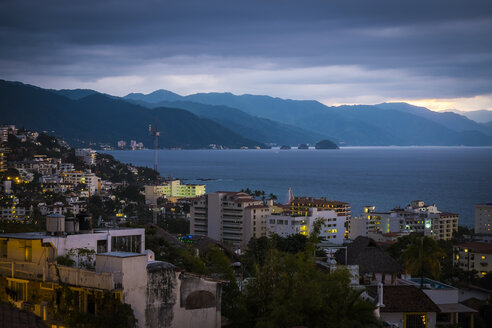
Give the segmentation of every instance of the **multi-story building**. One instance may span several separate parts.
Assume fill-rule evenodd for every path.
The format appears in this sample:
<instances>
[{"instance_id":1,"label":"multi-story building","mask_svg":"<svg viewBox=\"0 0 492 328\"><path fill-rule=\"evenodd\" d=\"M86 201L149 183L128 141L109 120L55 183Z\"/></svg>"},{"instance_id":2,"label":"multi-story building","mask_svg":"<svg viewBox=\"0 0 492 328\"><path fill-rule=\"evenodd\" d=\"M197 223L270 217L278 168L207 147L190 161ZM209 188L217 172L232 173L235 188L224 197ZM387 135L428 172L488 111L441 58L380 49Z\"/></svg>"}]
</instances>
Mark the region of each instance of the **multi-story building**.
<instances>
[{"instance_id":1,"label":"multi-story building","mask_svg":"<svg viewBox=\"0 0 492 328\"><path fill-rule=\"evenodd\" d=\"M60 315L60 310L96 314L101 311L102 303L108 295L130 305L137 320L138 327L212 327L217 328L221 326L220 302L221 298L221 285L217 280L181 271L168 262L155 261L152 251L144 251L144 229L127 229L81 230L88 228L87 221L81 221L79 232L72 219L66 219L62 216L54 215L47 218L47 233L38 233L0 234L0 289L7 292L0 293L0 301L8 302L20 308L33 312L39 316L50 326L66 326L59 320L67 315ZM69 265L67 258L75 262Z\"/></svg>"},{"instance_id":2,"label":"multi-story building","mask_svg":"<svg viewBox=\"0 0 492 328\"><path fill-rule=\"evenodd\" d=\"M7 162L6 149L4 148L0 148L0 172L3 172L7 170Z\"/></svg>"},{"instance_id":3,"label":"multi-story building","mask_svg":"<svg viewBox=\"0 0 492 328\"><path fill-rule=\"evenodd\" d=\"M205 185L193 184L181 184L181 180L170 180L160 185L156 186L149 185L145 186L145 193L146 201L151 203L155 203L156 199L160 197L173 198L192 198L204 195L205 193Z\"/></svg>"},{"instance_id":4,"label":"multi-story building","mask_svg":"<svg viewBox=\"0 0 492 328\"><path fill-rule=\"evenodd\" d=\"M193 234L201 234L222 242L231 244L235 247L244 247L253 236L261 236L266 235L266 218L271 212L271 207L243 192L222 192L220 191L198 197L193 200L190 210L190 232Z\"/></svg>"},{"instance_id":5,"label":"multi-story building","mask_svg":"<svg viewBox=\"0 0 492 328\"><path fill-rule=\"evenodd\" d=\"M474 227L475 233L480 234L492 234L492 203L483 203L474 205L475 211L475 221Z\"/></svg>"},{"instance_id":6,"label":"multi-story building","mask_svg":"<svg viewBox=\"0 0 492 328\"><path fill-rule=\"evenodd\" d=\"M418 232L438 240L451 240L454 231L457 231L458 225L459 215L447 212L440 212L437 208L435 204L429 205L425 205L423 201L414 201L404 208L395 208L388 212L375 212L375 206L365 206L360 218L352 218L348 219L348 233L350 238L353 239L359 236L367 236L371 233L378 233L383 234L400 232L405 233Z\"/></svg>"},{"instance_id":7,"label":"multi-story building","mask_svg":"<svg viewBox=\"0 0 492 328\"><path fill-rule=\"evenodd\" d=\"M350 204L345 202L328 200L325 198L302 197L294 197L289 203L291 214L296 215L308 215L311 208L317 208L321 210L331 210L335 211L338 215L347 217L348 219L351 215L351 211Z\"/></svg>"},{"instance_id":8,"label":"multi-story building","mask_svg":"<svg viewBox=\"0 0 492 328\"><path fill-rule=\"evenodd\" d=\"M89 193L89 197L95 194L101 189L101 179L94 174L89 171L88 172L76 171L71 171L67 172L63 172L59 175L62 177L65 184L69 184L75 186L79 184L85 184Z\"/></svg>"},{"instance_id":9,"label":"multi-story building","mask_svg":"<svg viewBox=\"0 0 492 328\"><path fill-rule=\"evenodd\" d=\"M86 165L91 166L96 164L97 151L96 153L96 151L89 148L84 148L82 149L75 149L75 156L80 157Z\"/></svg>"},{"instance_id":10,"label":"multi-story building","mask_svg":"<svg viewBox=\"0 0 492 328\"><path fill-rule=\"evenodd\" d=\"M308 215L293 214L285 211L284 214L272 214L267 219L267 229L269 234L277 234L284 237L294 234L300 234L308 236L312 232L314 222L318 219L322 219L324 224L321 228L320 237L324 238L329 241L336 244L342 244L344 240L346 217L330 209L319 209L314 207L312 208L308 208Z\"/></svg>"},{"instance_id":11,"label":"multi-story building","mask_svg":"<svg viewBox=\"0 0 492 328\"><path fill-rule=\"evenodd\" d=\"M476 242L470 242L468 243L459 244L453 246L454 256L453 260L453 264L464 270L468 271L477 270L477 275L482 276L486 275L490 271L492 271L492 243Z\"/></svg>"},{"instance_id":12,"label":"multi-story building","mask_svg":"<svg viewBox=\"0 0 492 328\"><path fill-rule=\"evenodd\" d=\"M67 172L74 171L74 164L70 163L60 163L58 167L58 172Z\"/></svg>"}]
</instances>

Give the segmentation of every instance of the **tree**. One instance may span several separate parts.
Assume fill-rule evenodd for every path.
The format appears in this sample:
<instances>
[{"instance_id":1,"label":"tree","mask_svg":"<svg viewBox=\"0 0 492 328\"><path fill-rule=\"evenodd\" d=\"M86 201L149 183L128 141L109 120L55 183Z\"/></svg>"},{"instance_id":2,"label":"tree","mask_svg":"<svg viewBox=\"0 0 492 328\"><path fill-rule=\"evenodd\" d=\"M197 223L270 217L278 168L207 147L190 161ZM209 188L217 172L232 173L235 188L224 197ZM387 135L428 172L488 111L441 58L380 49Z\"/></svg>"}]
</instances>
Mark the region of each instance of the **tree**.
<instances>
[{"instance_id":1,"label":"tree","mask_svg":"<svg viewBox=\"0 0 492 328\"><path fill-rule=\"evenodd\" d=\"M424 275L429 274L435 279L439 278L441 270L441 266L440 261L444 258L445 254L443 250L439 246L435 240L429 237L421 236L416 236L405 250L402 255L403 262L407 272L415 276L421 277L421 288L423 288L423 281Z\"/></svg>"},{"instance_id":2,"label":"tree","mask_svg":"<svg viewBox=\"0 0 492 328\"><path fill-rule=\"evenodd\" d=\"M361 294L353 289L350 285L349 274L347 270L339 270L329 273L317 269L313 255L323 222L317 219L310 235L306 240L304 249L297 252L283 252L278 250L274 238L259 239L250 245L254 247L253 254L259 254L259 258L264 256L263 263L255 262L253 276L244 289L244 293L237 314L231 318L235 327L291 327L296 326L319 327L380 327L381 323L374 313L374 306L361 298Z\"/></svg>"}]
</instances>

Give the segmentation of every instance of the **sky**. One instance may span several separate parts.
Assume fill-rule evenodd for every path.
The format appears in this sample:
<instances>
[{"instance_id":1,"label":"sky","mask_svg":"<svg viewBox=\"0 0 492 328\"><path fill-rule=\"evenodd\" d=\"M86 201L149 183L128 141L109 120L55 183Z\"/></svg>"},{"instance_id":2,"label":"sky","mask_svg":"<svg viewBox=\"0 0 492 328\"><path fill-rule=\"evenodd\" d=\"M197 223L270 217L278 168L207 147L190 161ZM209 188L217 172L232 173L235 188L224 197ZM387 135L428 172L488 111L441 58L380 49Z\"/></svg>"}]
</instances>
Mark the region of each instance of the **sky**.
<instances>
[{"instance_id":1,"label":"sky","mask_svg":"<svg viewBox=\"0 0 492 328\"><path fill-rule=\"evenodd\" d=\"M53 1L1 0L0 5L0 78L38 85L47 88L88 88L119 96L132 92L148 93L158 89L165 89L184 95L199 92L231 92L237 94L260 94L293 99L315 99L328 105L351 104L370 104L394 101L404 101L438 110L455 109L463 110L492 109L492 2L487 0L384 1L378 0L247 0L184 0L162 1L155 0Z\"/></svg>"}]
</instances>

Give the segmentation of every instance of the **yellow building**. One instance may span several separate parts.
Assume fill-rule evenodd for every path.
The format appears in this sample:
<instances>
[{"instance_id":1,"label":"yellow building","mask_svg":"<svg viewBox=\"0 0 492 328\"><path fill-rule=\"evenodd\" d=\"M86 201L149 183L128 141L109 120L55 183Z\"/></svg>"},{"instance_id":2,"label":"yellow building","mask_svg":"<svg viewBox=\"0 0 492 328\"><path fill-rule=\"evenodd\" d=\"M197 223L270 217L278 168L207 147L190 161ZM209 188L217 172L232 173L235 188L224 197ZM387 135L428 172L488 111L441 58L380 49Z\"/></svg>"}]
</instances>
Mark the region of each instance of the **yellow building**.
<instances>
[{"instance_id":1,"label":"yellow building","mask_svg":"<svg viewBox=\"0 0 492 328\"><path fill-rule=\"evenodd\" d=\"M165 196L167 198L173 197L180 198L191 198L201 196L205 194L205 185L193 184L181 184L180 180L170 180L158 186L145 186L145 196L147 201L154 203L157 198Z\"/></svg>"}]
</instances>

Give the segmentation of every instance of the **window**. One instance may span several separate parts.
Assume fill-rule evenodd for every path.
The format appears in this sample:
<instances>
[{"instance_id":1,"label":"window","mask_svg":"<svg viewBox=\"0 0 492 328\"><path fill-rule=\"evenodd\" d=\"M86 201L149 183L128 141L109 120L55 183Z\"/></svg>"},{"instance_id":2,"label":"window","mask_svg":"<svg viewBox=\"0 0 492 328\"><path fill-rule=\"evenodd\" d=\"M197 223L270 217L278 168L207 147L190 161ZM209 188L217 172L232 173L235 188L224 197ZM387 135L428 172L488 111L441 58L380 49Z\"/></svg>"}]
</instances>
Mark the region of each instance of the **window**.
<instances>
[{"instance_id":1,"label":"window","mask_svg":"<svg viewBox=\"0 0 492 328\"><path fill-rule=\"evenodd\" d=\"M9 279L9 289L7 292L10 298L16 302L21 301L27 301L27 286L28 282L19 281L15 280L16 281L12 280Z\"/></svg>"},{"instance_id":2,"label":"window","mask_svg":"<svg viewBox=\"0 0 492 328\"><path fill-rule=\"evenodd\" d=\"M97 253L103 253L107 252L107 240L98 240L97 243Z\"/></svg>"},{"instance_id":3,"label":"window","mask_svg":"<svg viewBox=\"0 0 492 328\"><path fill-rule=\"evenodd\" d=\"M111 240L111 251L115 252L116 251L136 253L140 253L141 241L141 235L132 235L128 236L113 236Z\"/></svg>"},{"instance_id":4,"label":"window","mask_svg":"<svg viewBox=\"0 0 492 328\"><path fill-rule=\"evenodd\" d=\"M414 313L410 314L405 314L404 320L405 319L404 327L407 328L427 328L427 322L428 322L426 313Z\"/></svg>"}]
</instances>

